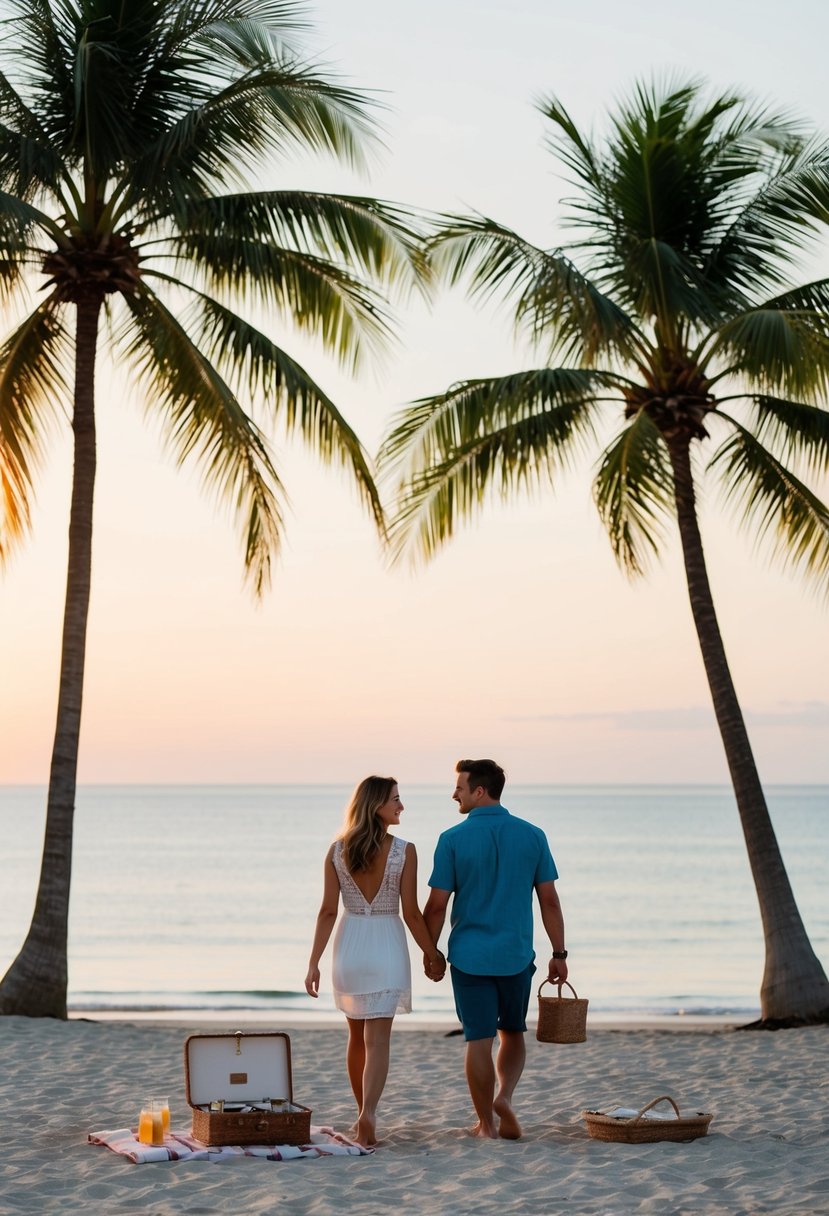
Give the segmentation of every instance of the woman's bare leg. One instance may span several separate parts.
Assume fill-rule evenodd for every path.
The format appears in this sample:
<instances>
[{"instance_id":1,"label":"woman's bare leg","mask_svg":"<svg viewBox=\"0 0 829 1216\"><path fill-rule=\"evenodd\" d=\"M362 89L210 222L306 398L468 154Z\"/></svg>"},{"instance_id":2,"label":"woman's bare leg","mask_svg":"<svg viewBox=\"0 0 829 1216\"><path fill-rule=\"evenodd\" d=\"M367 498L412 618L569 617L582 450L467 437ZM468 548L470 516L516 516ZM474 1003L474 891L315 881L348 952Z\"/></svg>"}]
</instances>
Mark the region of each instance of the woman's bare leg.
<instances>
[{"instance_id":1,"label":"woman's bare leg","mask_svg":"<svg viewBox=\"0 0 829 1216\"><path fill-rule=\"evenodd\" d=\"M348 1039L346 1059L347 1069L350 1084L357 1104L358 1116L362 1106L363 1098L363 1078L366 1060L366 1053L364 1032L365 1020L347 1018L348 1030Z\"/></svg>"},{"instance_id":2,"label":"woman's bare leg","mask_svg":"<svg viewBox=\"0 0 829 1216\"><path fill-rule=\"evenodd\" d=\"M361 1144L370 1146L376 1144L376 1123L377 1107L384 1088L388 1073L390 1048L390 1040L393 1018L375 1018L366 1020L364 1024L365 1064L362 1081L362 1103L358 1121L356 1139Z\"/></svg>"}]
</instances>

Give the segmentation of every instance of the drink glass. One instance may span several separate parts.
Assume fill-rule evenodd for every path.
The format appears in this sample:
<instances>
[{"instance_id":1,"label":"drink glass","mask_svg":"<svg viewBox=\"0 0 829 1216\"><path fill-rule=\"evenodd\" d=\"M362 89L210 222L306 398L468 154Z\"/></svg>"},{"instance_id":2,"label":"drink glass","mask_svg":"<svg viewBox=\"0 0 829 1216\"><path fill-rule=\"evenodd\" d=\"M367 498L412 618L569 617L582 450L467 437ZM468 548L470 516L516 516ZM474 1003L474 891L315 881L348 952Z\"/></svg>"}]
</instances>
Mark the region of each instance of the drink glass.
<instances>
[{"instance_id":1,"label":"drink glass","mask_svg":"<svg viewBox=\"0 0 829 1216\"><path fill-rule=\"evenodd\" d=\"M156 1109L155 1099L149 1098L143 1102L140 1114L138 1136L139 1142L149 1145L158 1146L163 1145L164 1133L163 1114L161 1108Z\"/></svg>"},{"instance_id":2,"label":"drink glass","mask_svg":"<svg viewBox=\"0 0 829 1216\"><path fill-rule=\"evenodd\" d=\"M161 1097L157 1096L152 1099L153 1103L153 1108L155 1112L160 1112L162 1121L162 1139L168 1135L170 1130L170 1113L169 1100L167 1096Z\"/></svg>"}]
</instances>

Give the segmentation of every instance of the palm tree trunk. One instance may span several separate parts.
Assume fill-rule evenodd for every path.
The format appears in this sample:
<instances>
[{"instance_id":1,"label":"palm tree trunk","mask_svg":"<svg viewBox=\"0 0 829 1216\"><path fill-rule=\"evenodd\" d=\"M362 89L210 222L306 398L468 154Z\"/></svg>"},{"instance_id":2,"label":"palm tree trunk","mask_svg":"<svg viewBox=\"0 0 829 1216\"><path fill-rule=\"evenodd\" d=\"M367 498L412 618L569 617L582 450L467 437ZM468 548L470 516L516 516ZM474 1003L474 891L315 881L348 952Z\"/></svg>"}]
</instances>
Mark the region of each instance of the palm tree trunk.
<instances>
[{"instance_id":1,"label":"palm tree trunk","mask_svg":"<svg viewBox=\"0 0 829 1216\"><path fill-rule=\"evenodd\" d=\"M77 764L84 675L86 638L91 576L92 526L96 455L94 399L95 358L101 298L92 295L77 302L74 409L73 413L74 463L69 533L68 569L63 630L58 709L49 783L45 835L39 885L33 917L26 941L0 984L0 1013L65 1018L67 986L67 936Z\"/></svg>"},{"instance_id":2,"label":"palm tree trunk","mask_svg":"<svg viewBox=\"0 0 829 1216\"><path fill-rule=\"evenodd\" d=\"M780 852L732 680L714 608L697 517L688 437L681 435L667 440L672 464L676 505L691 607L717 719L730 772L759 903L765 938L765 965L761 991L761 1011L763 1022L829 1021L829 980L812 948L800 916Z\"/></svg>"}]
</instances>

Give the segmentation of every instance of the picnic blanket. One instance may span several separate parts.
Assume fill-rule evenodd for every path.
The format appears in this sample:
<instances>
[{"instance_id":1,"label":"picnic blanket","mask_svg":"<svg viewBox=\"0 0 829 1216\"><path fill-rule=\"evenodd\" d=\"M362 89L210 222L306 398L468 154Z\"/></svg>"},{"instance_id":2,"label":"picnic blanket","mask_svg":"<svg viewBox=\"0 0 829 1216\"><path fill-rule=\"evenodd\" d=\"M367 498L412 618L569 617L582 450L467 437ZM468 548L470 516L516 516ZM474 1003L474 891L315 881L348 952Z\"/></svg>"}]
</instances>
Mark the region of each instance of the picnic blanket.
<instances>
[{"instance_id":1,"label":"picnic blanket","mask_svg":"<svg viewBox=\"0 0 829 1216\"><path fill-rule=\"evenodd\" d=\"M87 1142L96 1145L102 1145L136 1163L176 1160L204 1160L216 1163L245 1156L277 1161L347 1155L352 1156L371 1154L374 1150L360 1145L329 1127L311 1126L311 1141L301 1145L262 1145L209 1147L185 1132L172 1130L166 1136L164 1146L149 1146L138 1141L137 1130L127 1128L90 1133Z\"/></svg>"}]
</instances>

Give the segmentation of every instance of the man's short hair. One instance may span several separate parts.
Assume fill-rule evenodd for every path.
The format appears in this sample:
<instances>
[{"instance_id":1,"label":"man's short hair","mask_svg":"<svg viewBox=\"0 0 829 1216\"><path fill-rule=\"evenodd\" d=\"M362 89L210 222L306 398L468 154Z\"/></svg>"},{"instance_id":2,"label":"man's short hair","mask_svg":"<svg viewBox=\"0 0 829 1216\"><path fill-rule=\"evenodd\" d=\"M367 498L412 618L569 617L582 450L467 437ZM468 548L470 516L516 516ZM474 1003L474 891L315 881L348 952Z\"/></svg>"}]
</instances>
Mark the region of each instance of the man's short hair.
<instances>
[{"instance_id":1,"label":"man's short hair","mask_svg":"<svg viewBox=\"0 0 829 1216\"><path fill-rule=\"evenodd\" d=\"M459 761L456 765L456 773L466 773L470 791L482 786L491 798L500 799L506 780L505 772L497 763L490 759L471 760L466 759Z\"/></svg>"}]
</instances>

